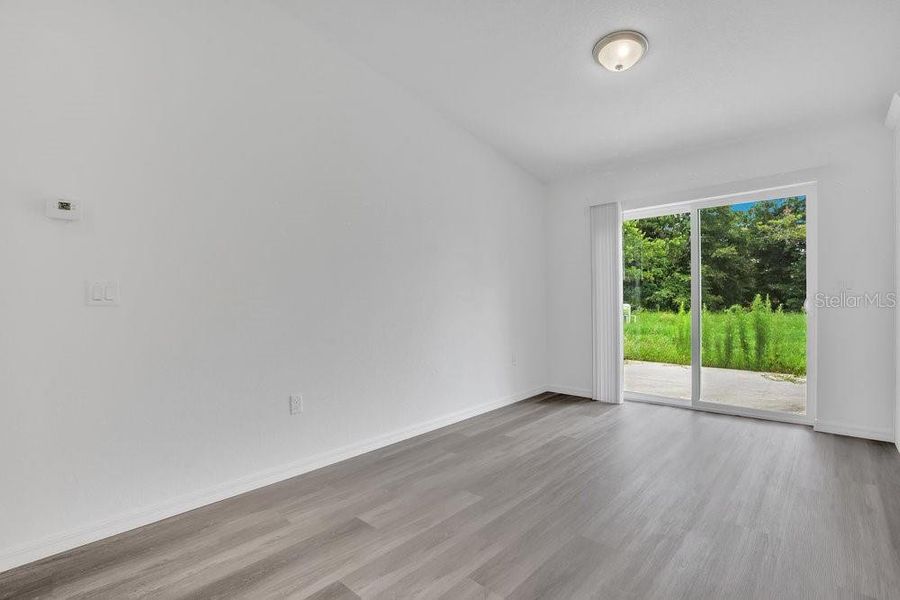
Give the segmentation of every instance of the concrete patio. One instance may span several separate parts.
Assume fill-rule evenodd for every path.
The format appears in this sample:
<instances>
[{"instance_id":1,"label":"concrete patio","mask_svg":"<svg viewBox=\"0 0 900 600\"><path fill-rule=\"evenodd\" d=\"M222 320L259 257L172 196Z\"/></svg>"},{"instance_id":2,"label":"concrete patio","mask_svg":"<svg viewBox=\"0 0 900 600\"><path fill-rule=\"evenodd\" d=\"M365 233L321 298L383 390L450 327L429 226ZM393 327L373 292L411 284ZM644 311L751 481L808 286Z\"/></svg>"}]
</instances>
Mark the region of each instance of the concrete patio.
<instances>
[{"instance_id":1,"label":"concrete patio","mask_svg":"<svg viewBox=\"0 0 900 600\"><path fill-rule=\"evenodd\" d=\"M806 402L806 383L805 378L773 373L765 373L723 368L702 367L702 400L755 409L804 414ZM689 366L627 360L625 364L625 391L688 399L691 397L691 371Z\"/></svg>"}]
</instances>

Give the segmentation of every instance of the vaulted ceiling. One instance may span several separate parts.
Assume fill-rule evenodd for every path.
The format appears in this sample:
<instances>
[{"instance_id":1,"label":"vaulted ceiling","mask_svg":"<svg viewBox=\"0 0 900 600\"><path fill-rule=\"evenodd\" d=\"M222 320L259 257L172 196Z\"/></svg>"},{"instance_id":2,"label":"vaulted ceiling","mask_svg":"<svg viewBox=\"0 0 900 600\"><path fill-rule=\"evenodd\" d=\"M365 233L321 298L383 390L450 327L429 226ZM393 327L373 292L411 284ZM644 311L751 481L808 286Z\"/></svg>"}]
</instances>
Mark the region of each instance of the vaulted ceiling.
<instances>
[{"instance_id":1,"label":"vaulted ceiling","mask_svg":"<svg viewBox=\"0 0 900 600\"><path fill-rule=\"evenodd\" d=\"M892 93L900 88L900 0L388 0L282 0L306 24L430 104L540 178L550 180L613 160L698 146L866 113L884 116ZM647 58L626 73L609 73L592 61L591 48L607 32L626 28L640 30L651 40Z\"/></svg>"}]
</instances>

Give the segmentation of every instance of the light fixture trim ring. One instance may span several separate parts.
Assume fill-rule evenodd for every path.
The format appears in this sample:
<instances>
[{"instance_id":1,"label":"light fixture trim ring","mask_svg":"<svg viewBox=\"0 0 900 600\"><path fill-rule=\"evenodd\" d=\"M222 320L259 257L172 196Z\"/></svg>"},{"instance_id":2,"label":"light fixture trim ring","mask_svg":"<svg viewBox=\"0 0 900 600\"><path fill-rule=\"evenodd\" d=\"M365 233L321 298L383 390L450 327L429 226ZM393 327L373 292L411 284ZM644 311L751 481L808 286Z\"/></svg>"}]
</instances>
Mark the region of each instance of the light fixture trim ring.
<instances>
[{"instance_id":1,"label":"light fixture trim ring","mask_svg":"<svg viewBox=\"0 0 900 600\"><path fill-rule=\"evenodd\" d=\"M633 30L617 30L602 37L593 47L592 54L594 61L608 70L616 72L600 62L600 53L603 48L612 43L623 39L637 42L642 48L642 53L636 62L640 62L645 57L649 50L649 41L647 37L639 31Z\"/></svg>"}]
</instances>

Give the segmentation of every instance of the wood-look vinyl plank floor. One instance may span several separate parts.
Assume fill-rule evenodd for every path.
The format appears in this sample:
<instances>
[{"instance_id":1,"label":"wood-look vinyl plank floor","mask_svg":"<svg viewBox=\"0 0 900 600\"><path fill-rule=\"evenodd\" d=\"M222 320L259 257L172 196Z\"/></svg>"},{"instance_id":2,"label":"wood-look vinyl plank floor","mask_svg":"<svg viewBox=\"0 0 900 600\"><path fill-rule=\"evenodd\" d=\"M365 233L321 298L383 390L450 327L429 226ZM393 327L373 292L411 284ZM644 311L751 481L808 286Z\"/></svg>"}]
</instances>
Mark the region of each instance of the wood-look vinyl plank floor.
<instances>
[{"instance_id":1,"label":"wood-look vinyl plank floor","mask_svg":"<svg viewBox=\"0 0 900 600\"><path fill-rule=\"evenodd\" d=\"M644 404L605 405L569 396L548 393L304 475L0 574L0 600L50 598L168 599L283 598L327 600L426 598L464 600L535 599L873 598L900 599L900 457L893 445L816 433L805 427Z\"/></svg>"}]
</instances>

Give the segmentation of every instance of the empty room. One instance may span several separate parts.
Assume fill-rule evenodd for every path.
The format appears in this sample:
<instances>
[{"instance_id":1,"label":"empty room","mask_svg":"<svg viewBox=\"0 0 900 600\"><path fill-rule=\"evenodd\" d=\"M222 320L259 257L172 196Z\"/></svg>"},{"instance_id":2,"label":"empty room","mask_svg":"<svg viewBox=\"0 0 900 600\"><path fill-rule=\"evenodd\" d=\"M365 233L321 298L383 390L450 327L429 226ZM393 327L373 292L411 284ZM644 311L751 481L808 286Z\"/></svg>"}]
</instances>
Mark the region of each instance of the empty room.
<instances>
[{"instance_id":1,"label":"empty room","mask_svg":"<svg viewBox=\"0 0 900 600\"><path fill-rule=\"evenodd\" d=\"M900 599L900 412L897 301L900 266L900 1L593 0L0 0L0 599L498 600L503 599Z\"/></svg>"}]
</instances>

